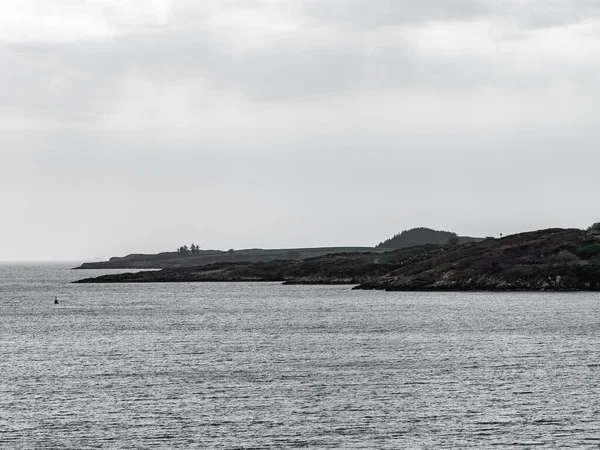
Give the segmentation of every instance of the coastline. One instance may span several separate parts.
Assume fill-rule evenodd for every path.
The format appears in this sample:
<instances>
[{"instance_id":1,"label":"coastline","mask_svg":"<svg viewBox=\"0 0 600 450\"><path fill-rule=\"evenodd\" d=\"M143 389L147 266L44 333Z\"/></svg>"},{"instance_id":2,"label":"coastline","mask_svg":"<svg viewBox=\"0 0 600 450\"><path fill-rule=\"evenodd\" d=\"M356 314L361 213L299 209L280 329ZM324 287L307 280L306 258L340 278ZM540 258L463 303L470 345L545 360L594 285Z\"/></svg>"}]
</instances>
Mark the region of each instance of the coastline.
<instances>
[{"instance_id":1,"label":"coastline","mask_svg":"<svg viewBox=\"0 0 600 450\"><path fill-rule=\"evenodd\" d=\"M116 274L79 280L75 283L188 282L278 282L289 284L355 285L354 289L397 291L521 291L600 291L600 234L576 229L549 229L452 246L425 245L381 253L367 252L337 253L299 260L278 260L255 262L227 262L191 267L169 268L156 271Z\"/></svg>"}]
</instances>

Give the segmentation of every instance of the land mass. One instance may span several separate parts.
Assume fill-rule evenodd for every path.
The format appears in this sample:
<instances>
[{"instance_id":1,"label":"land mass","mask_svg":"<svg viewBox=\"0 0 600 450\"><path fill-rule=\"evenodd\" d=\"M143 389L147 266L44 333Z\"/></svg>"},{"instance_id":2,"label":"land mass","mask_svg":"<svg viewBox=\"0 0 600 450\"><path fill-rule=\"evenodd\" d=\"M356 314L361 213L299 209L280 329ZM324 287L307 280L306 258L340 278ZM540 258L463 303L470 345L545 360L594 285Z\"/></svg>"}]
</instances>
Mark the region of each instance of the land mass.
<instances>
[{"instance_id":1,"label":"land mass","mask_svg":"<svg viewBox=\"0 0 600 450\"><path fill-rule=\"evenodd\" d=\"M354 289L374 289L396 291L467 291L600 290L600 232L574 229L549 229L512 235L507 237L453 245L424 245L383 252L345 252L298 260L279 260L252 262L225 262L193 267L166 268L158 271L107 275L78 281L78 283L175 282L201 282L274 281L289 284L342 284L357 285Z\"/></svg>"},{"instance_id":2,"label":"land mass","mask_svg":"<svg viewBox=\"0 0 600 450\"><path fill-rule=\"evenodd\" d=\"M237 250L231 249L227 251L217 250L204 250L192 244L190 248L186 246L181 247L175 252L166 252L155 254L132 254L122 257L113 257L106 261L84 263L75 269L153 269L195 267L220 263L268 262L278 260L299 260L334 254L361 252L370 252L381 253L396 249L431 244L441 245L452 244L458 244L483 241L483 239L456 235L456 233L435 230L421 227L403 231L390 238L374 247L327 247L280 249L251 249Z\"/></svg>"},{"instance_id":3,"label":"land mass","mask_svg":"<svg viewBox=\"0 0 600 450\"><path fill-rule=\"evenodd\" d=\"M377 252L382 253L390 249L368 247L320 247L316 248L278 249L251 249L222 251L218 250L198 250L192 253L166 252L155 254L132 254L122 257L113 257L106 261L84 263L74 269L154 269L195 267L220 263L232 263L265 262L277 260L299 260L333 254L352 252Z\"/></svg>"}]
</instances>

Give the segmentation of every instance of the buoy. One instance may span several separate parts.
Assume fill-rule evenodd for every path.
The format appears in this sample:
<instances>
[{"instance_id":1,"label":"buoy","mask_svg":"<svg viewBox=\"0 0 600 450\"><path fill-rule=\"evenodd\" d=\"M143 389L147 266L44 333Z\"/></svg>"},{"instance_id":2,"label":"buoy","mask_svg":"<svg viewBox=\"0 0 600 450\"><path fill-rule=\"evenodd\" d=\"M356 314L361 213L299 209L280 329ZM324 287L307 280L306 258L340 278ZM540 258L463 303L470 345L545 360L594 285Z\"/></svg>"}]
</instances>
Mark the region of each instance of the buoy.
<instances>
[{"instance_id":1,"label":"buoy","mask_svg":"<svg viewBox=\"0 0 600 450\"><path fill-rule=\"evenodd\" d=\"M54 304L59 304L57 297L55 296L54 300Z\"/></svg>"}]
</instances>

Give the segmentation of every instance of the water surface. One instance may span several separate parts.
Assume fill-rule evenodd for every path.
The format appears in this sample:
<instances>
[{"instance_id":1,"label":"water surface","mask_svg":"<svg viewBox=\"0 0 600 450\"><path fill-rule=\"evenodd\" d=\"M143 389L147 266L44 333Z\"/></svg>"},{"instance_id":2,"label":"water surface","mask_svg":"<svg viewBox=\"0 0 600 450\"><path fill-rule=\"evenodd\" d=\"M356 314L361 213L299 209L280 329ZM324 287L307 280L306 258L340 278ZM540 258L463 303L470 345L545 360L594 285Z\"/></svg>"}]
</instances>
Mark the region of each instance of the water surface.
<instances>
[{"instance_id":1,"label":"water surface","mask_svg":"<svg viewBox=\"0 0 600 450\"><path fill-rule=\"evenodd\" d=\"M397 293L352 291L347 287L282 286L274 283L72 285L68 281L110 271L69 271L64 265L0 266L0 366L3 380L0 386L0 448L387 448L441 449L450 448L600 448L600 294L596 293L446 293ZM58 295L60 305L52 305L53 296Z\"/></svg>"}]
</instances>

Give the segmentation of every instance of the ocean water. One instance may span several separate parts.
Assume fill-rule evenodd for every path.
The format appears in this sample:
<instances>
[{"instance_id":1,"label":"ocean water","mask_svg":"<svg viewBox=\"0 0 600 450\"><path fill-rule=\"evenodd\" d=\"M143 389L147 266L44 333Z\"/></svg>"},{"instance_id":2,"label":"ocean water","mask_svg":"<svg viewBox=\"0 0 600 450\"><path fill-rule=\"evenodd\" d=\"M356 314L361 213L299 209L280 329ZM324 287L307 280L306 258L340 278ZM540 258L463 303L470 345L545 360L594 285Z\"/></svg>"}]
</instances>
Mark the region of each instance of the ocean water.
<instances>
[{"instance_id":1,"label":"ocean water","mask_svg":"<svg viewBox=\"0 0 600 450\"><path fill-rule=\"evenodd\" d=\"M108 272L70 271L66 265L2 265L0 273L0 449L160 448L273 449L300 448L381 449L600 448L600 295L596 293L396 293L352 291L346 286L282 286L274 283L73 285L70 280ZM52 304L56 294L61 304Z\"/></svg>"}]
</instances>

